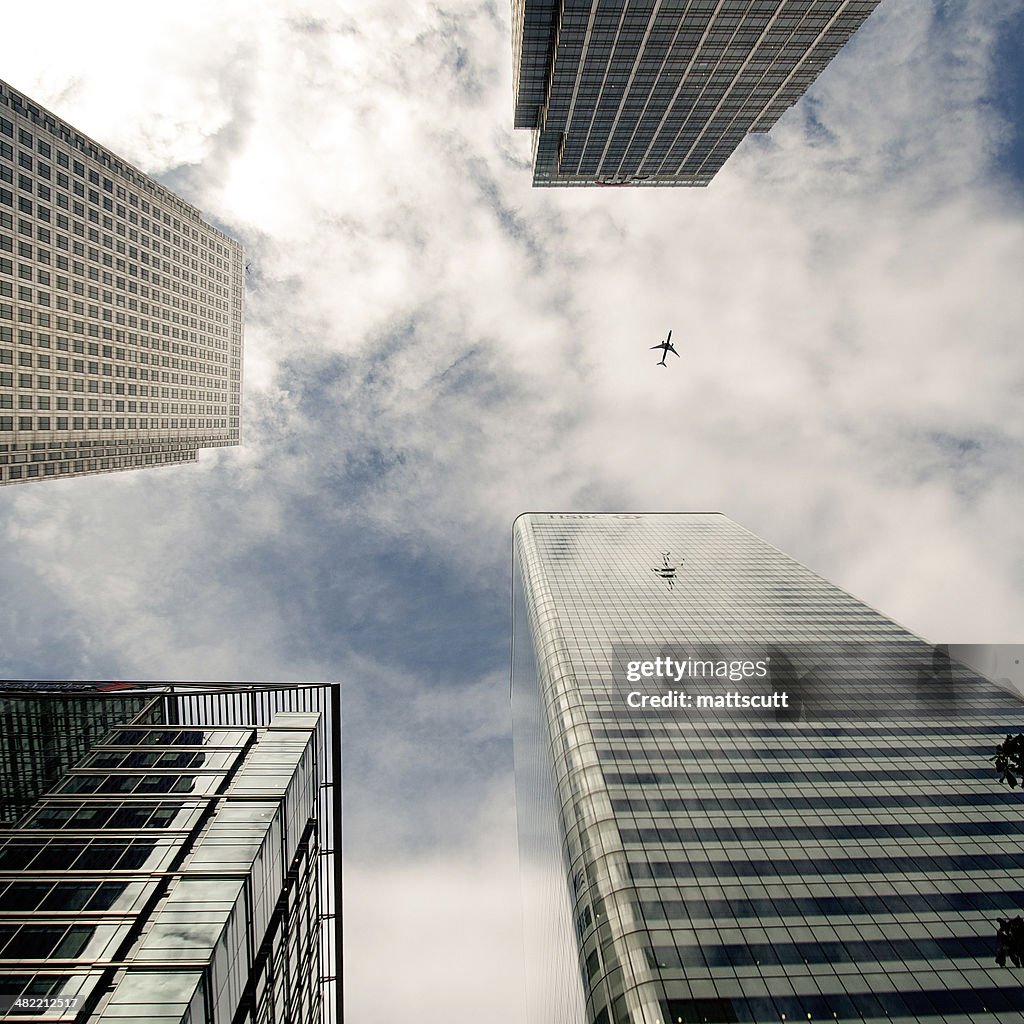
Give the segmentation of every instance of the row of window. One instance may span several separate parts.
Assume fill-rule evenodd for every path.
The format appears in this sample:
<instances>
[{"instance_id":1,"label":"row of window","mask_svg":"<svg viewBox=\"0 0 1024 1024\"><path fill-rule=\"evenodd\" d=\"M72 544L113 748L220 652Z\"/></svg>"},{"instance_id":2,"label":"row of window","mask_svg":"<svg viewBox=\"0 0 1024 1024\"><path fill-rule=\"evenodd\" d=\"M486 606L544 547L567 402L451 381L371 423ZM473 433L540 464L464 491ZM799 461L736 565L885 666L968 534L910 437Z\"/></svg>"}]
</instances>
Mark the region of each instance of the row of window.
<instances>
[{"instance_id":1,"label":"row of window","mask_svg":"<svg viewBox=\"0 0 1024 1024\"><path fill-rule=\"evenodd\" d=\"M985 892L814 896L760 898L708 899L641 901L644 918L650 922L664 920L716 921L723 927L726 920L753 918L763 920L790 917L843 917L873 915L956 913L1024 910L1024 890L1014 889L1006 892L990 893Z\"/></svg>"},{"instance_id":2,"label":"row of window","mask_svg":"<svg viewBox=\"0 0 1024 1024\"><path fill-rule=\"evenodd\" d=\"M634 877L689 880L725 878L790 878L806 880L824 877L853 877L863 875L891 875L945 872L954 875L965 872L977 872L988 875L1020 869L1020 853L968 853L956 854L918 853L902 856L879 852L870 856L819 857L789 856L784 859L757 857L740 860L736 858L700 860L692 850L685 860L671 860L663 861L630 859L630 870Z\"/></svg>"},{"instance_id":3,"label":"row of window","mask_svg":"<svg viewBox=\"0 0 1024 1024\"><path fill-rule=\"evenodd\" d=\"M76 411L146 413L188 413L208 416L227 411L219 407L190 404L180 404L176 402L143 402L103 399L90 399L58 397L54 399L46 395L19 394L17 398L17 409L22 410L49 410L53 408L59 411ZM0 409L13 409L15 405L13 395L0 392Z\"/></svg>"},{"instance_id":4,"label":"row of window","mask_svg":"<svg viewBox=\"0 0 1024 1024\"><path fill-rule=\"evenodd\" d=\"M55 462L48 462L44 464L13 465L6 467L0 464L0 481L18 481L51 476L102 472L194 460L196 453L194 448L180 452L153 454L108 458Z\"/></svg>"},{"instance_id":5,"label":"row of window","mask_svg":"<svg viewBox=\"0 0 1024 1024\"><path fill-rule=\"evenodd\" d=\"M20 926L0 924L0 960L53 959L73 959L83 952L95 929L89 926L43 925L28 924Z\"/></svg>"},{"instance_id":6,"label":"row of window","mask_svg":"<svg viewBox=\"0 0 1024 1024\"><path fill-rule=\"evenodd\" d=\"M159 849L165 858L173 854L176 847L150 839L83 838L80 842L63 839L40 843L37 838L29 841L10 840L0 848L0 871L81 871L134 870L143 869Z\"/></svg>"},{"instance_id":7,"label":"row of window","mask_svg":"<svg viewBox=\"0 0 1024 1024\"><path fill-rule=\"evenodd\" d=\"M1018 985L962 987L965 983L960 972L952 972L960 985L950 984L940 977L935 987L924 990L805 994L667 1000L664 1013L666 1021L738 1022L742 1024L784 1021L825 1021L900 1020L916 1022L929 1019L963 1021L978 1019L968 1015L1016 1014L1024 1010L1024 989ZM612 1020L604 1009L595 1020L595 1024L612 1024ZM614 1024L629 1024L629 1016L617 1016ZM996 1020L1017 1019L1006 1016Z\"/></svg>"},{"instance_id":8,"label":"row of window","mask_svg":"<svg viewBox=\"0 0 1024 1024\"><path fill-rule=\"evenodd\" d=\"M666 947L647 948L648 965L652 968L692 968L712 970L716 968L785 965L845 964L856 963L864 965L893 962L937 961L946 965L952 959L968 958L992 964L998 945L994 937L995 929L990 927L988 935L908 939L892 938L869 941L824 941L786 942Z\"/></svg>"},{"instance_id":9,"label":"row of window","mask_svg":"<svg viewBox=\"0 0 1024 1024\"><path fill-rule=\"evenodd\" d=\"M839 841L869 839L893 840L950 837L983 837L1024 834L1024 815L1016 820L897 822L809 824L776 823L760 826L724 823L702 827L669 826L645 828L619 828L623 844L654 845L681 844L698 842L721 843L780 843L813 840Z\"/></svg>"},{"instance_id":10,"label":"row of window","mask_svg":"<svg viewBox=\"0 0 1024 1024\"><path fill-rule=\"evenodd\" d=\"M182 440L143 436L126 441L123 437L114 440L100 439L34 441L30 443L0 443L0 452L31 453L31 461L52 460L77 456L107 456L159 452L175 452L181 450ZM11 458L11 462L24 462L29 456L15 453ZM211 435L197 440L214 442L219 440ZM82 750L88 749L92 743L91 739Z\"/></svg>"},{"instance_id":11,"label":"row of window","mask_svg":"<svg viewBox=\"0 0 1024 1024\"><path fill-rule=\"evenodd\" d=\"M693 812L711 813L782 812L798 810L863 811L903 808L922 809L1005 805L1014 798L1005 791L978 793L890 793L882 795L869 795L832 792L816 796L798 795L767 790L761 796L721 794L675 798L656 796L611 800L612 811L637 814Z\"/></svg>"},{"instance_id":12,"label":"row of window","mask_svg":"<svg viewBox=\"0 0 1024 1024\"><path fill-rule=\"evenodd\" d=\"M732 761L765 763L775 761L796 761L815 758L853 760L870 759L868 763L877 764L875 759L882 758L888 761L900 759L933 759L935 752L934 745L911 746L867 747L859 745L806 748L799 746L772 749L768 747L710 746L704 743L695 744L693 749L666 744L662 746L638 739L626 747L597 747L598 759L602 761L635 763L639 760L665 762L700 761L715 764ZM949 750L947 763L958 763L965 758L983 758L993 756L995 744L958 743L955 748Z\"/></svg>"},{"instance_id":13,"label":"row of window","mask_svg":"<svg viewBox=\"0 0 1024 1024\"><path fill-rule=\"evenodd\" d=\"M108 776L77 774L67 776L53 792L64 794L132 794L141 795L164 794L200 794L210 791L220 780L220 776L172 774L154 775L138 775L125 773Z\"/></svg>"},{"instance_id":14,"label":"row of window","mask_svg":"<svg viewBox=\"0 0 1024 1024\"><path fill-rule=\"evenodd\" d=\"M865 724L845 723L841 726L817 726L813 723L794 723L791 727L781 726L759 727L755 725L736 727L715 723L700 726L703 740L730 739L749 740L753 737L762 737L775 742L799 739L799 745L804 746L823 739L840 738L848 740L856 735L892 739L905 742L912 738L917 742L926 743L933 737L954 736L963 739L969 736L988 733L1001 739L1006 730L1005 724L988 721L968 721L955 725L942 725L935 723L910 722ZM669 735L675 739L680 734L679 723L651 721L638 728L631 722L617 727L605 726L592 728L594 737L646 738L656 746L659 737ZM879 647L898 648L906 646L901 642L870 643L867 650L876 655Z\"/></svg>"},{"instance_id":15,"label":"row of window","mask_svg":"<svg viewBox=\"0 0 1024 1024\"><path fill-rule=\"evenodd\" d=\"M14 881L4 887L0 883L0 912L22 912L39 910L51 912L72 911L105 911L110 909L131 883L121 882L74 882Z\"/></svg>"},{"instance_id":16,"label":"row of window","mask_svg":"<svg viewBox=\"0 0 1024 1024\"><path fill-rule=\"evenodd\" d=\"M79 430L164 430L223 429L228 426L228 421L222 418L184 417L157 418L147 417L94 417L6 416L0 415L0 432L22 431Z\"/></svg>"}]
</instances>

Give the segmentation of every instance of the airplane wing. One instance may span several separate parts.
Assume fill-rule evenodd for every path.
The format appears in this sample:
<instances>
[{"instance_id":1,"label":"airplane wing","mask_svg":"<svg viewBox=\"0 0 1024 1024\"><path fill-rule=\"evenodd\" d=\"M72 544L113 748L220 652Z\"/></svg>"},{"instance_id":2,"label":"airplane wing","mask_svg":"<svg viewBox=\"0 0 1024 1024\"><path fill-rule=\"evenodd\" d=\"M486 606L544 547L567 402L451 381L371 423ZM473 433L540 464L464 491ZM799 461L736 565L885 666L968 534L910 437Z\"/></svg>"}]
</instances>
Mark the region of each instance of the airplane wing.
<instances>
[{"instance_id":1,"label":"airplane wing","mask_svg":"<svg viewBox=\"0 0 1024 1024\"><path fill-rule=\"evenodd\" d=\"M674 345L669 344L668 347L668 351L670 351L678 356L679 356L679 354L675 348Z\"/></svg>"},{"instance_id":2,"label":"airplane wing","mask_svg":"<svg viewBox=\"0 0 1024 1024\"><path fill-rule=\"evenodd\" d=\"M664 344L657 344L659 345L651 346L651 350L660 349L664 348Z\"/></svg>"}]
</instances>

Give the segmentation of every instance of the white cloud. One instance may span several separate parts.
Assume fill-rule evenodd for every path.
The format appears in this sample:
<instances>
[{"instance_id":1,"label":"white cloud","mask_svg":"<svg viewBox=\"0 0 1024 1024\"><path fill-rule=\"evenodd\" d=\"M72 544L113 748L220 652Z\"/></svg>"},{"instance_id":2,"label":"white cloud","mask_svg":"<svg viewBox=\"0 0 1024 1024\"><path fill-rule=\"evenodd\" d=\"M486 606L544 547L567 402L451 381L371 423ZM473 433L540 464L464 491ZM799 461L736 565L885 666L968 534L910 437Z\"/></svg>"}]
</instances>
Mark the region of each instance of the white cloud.
<instances>
[{"instance_id":1,"label":"white cloud","mask_svg":"<svg viewBox=\"0 0 1024 1024\"><path fill-rule=\"evenodd\" d=\"M346 996L346 1018L366 1024L384 1024L398 1017L434 1024L479 1019L482 1013L495 1024L520 1024L524 1019L523 950L516 861L505 848L491 846L482 852L474 850L460 858L426 859L380 866L364 865L349 869L346 879L346 932L354 938L345 945L345 967L350 983Z\"/></svg>"},{"instance_id":2,"label":"white cloud","mask_svg":"<svg viewBox=\"0 0 1024 1024\"><path fill-rule=\"evenodd\" d=\"M524 508L719 509L931 640L1017 641L1024 608L1019 335L1024 221L1019 188L992 169L1007 129L988 104L995 39L1013 3L887 1L799 106L765 139L748 140L708 190L531 190L528 134L511 131L510 48L503 9L466 0L431 6L261 0L260 4L63 4L6 11L0 61L9 82L169 183L247 243L250 264L244 448L202 454L198 466L4 489L0 533L5 544L4 657L12 675L343 679L361 750L358 830L350 832L349 993L364 1022L415 1012L419 1021L496 1017L494 991L516 1006L509 977L508 844L482 852L473 834L487 830L495 788L508 783L499 729L503 682L510 522ZM458 841L435 860L409 859L416 834L436 838L449 815ZM417 761L446 743L447 759L430 760L436 791L416 809ZM648 350L671 326L682 357L664 370ZM448 990L433 980L463 963L466 985ZM376 973L397 943L396 972L387 985ZM481 933L495 952L467 949Z\"/></svg>"}]
</instances>

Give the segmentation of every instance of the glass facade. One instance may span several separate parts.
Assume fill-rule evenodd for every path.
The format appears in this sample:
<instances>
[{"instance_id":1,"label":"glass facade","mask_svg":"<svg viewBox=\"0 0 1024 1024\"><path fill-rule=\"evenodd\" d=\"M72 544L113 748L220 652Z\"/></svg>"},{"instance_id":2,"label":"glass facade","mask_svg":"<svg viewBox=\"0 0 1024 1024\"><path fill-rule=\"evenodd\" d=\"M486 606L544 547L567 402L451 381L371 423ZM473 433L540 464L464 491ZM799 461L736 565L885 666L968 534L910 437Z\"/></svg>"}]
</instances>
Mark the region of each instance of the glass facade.
<instances>
[{"instance_id":1,"label":"glass facade","mask_svg":"<svg viewBox=\"0 0 1024 1024\"><path fill-rule=\"evenodd\" d=\"M61 695L31 696L36 683L21 684L22 694L17 696L0 688L0 823L16 821L115 725L143 711L150 699L138 696L112 697L102 701L73 691Z\"/></svg>"},{"instance_id":2,"label":"glass facade","mask_svg":"<svg viewBox=\"0 0 1024 1024\"><path fill-rule=\"evenodd\" d=\"M1018 793L1000 785L990 757L1005 734L1024 731L1024 704L719 514L528 514L516 520L512 697L528 956L529 1019L568 1024L648 1024L814 1020L869 1021L1018 1021L1024 1008L1024 991L1013 968L996 966L998 920L1024 911L1023 817Z\"/></svg>"},{"instance_id":3,"label":"glass facade","mask_svg":"<svg viewBox=\"0 0 1024 1024\"><path fill-rule=\"evenodd\" d=\"M880 0L564 0L512 0L515 126L534 130L534 185L707 185L748 132L767 132L786 109L794 104L877 5Z\"/></svg>"},{"instance_id":4,"label":"glass facade","mask_svg":"<svg viewBox=\"0 0 1024 1024\"><path fill-rule=\"evenodd\" d=\"M180 1021L192 1024L340 1021L340 835L339 704L337 688L329 685L139 684L133 697L98 692L78 700L96 703L93 721L123 711L126 698L144 703L140 713L125 715L14 824L0 831L0 1015L16 1021ZM9 699L63 702L66 693L25 692L7 683Z\"/></svg>"},{"instance_id":5,"label":"glass facade","mask_svg":"<svg viewBox=\"0 0 1024 1024\"><path fill-rule=\"evenodd\" d=\"M238 444L242 364L243 300L243 251L241 245L204 221L196 209L6 84L0 81L0 485L196 460L198 448Z\"/></svg>"}]
</instances>

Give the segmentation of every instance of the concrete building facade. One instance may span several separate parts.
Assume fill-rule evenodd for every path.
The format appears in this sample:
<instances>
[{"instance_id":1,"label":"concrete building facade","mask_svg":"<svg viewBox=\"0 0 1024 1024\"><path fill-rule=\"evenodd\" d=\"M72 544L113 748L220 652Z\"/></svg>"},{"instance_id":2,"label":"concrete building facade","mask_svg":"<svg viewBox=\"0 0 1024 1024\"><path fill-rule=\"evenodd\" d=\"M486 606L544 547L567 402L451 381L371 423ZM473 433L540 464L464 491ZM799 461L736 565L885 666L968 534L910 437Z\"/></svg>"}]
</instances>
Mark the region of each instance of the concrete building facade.
<instances>
[{"instance_id":1,"label":"concrete building facade","mask_svg":"<svg viewBox=\"0 0 1024 1024\"><path fill-rule=\"evenodd\" d=\"M244 257L240 244L202 219L197 209L8 85L0 81L0 485L193 461L199 448L239 444L242 367Z\"/></svg>"}]
</instances>

